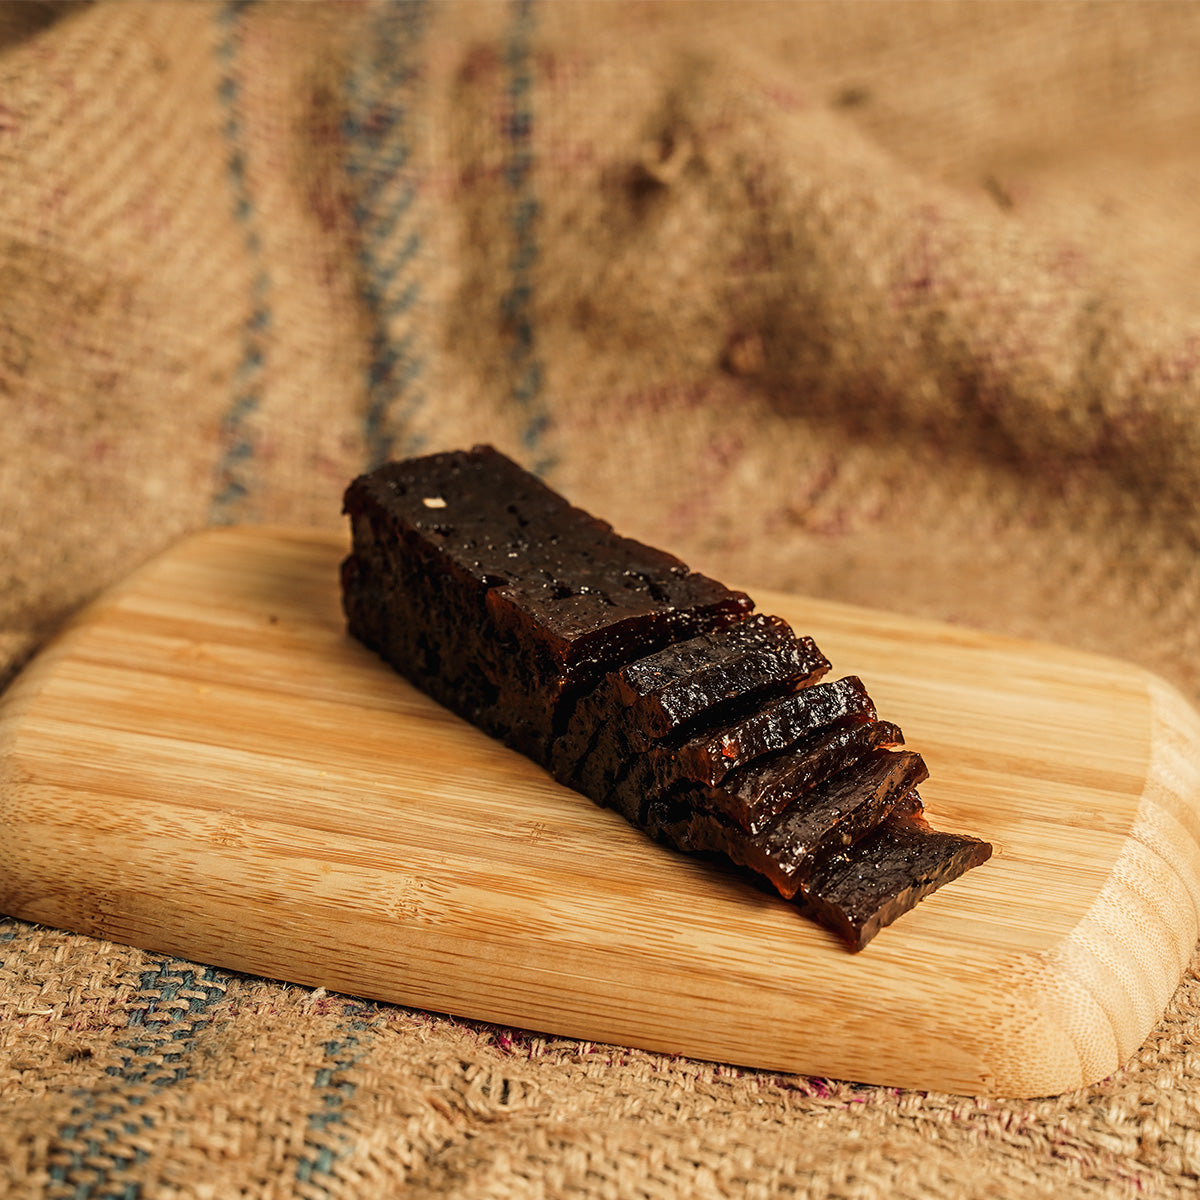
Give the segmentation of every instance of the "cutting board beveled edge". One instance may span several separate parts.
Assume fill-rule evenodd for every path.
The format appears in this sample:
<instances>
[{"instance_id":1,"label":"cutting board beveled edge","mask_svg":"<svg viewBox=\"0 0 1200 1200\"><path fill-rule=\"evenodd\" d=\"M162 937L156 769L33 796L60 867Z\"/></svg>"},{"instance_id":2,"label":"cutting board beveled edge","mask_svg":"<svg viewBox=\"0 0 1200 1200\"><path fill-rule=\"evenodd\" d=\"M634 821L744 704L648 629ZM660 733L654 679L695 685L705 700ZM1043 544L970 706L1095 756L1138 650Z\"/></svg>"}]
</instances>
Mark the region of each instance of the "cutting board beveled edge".
<instances>
[{"instance_id":1,"label":"cutting board beveled edge","mask_svg":"<svg viewBox=\"0 0 1200 1200\"><path fill-rule=\"evenodd\" d=\"M838 674L862 674L881 710L929 760L933 778L922 790L935 824L993 839L996 857L924 902L855 957L781 903L711 866L668 853L429 701L343 634L335 577L345 538L306 530L218 529L185 539L92 605L20 675L0 705L0 912L243 971L562 1034L774 1069L962 1093L1040 1095L1089 1084L1116 1069L1144 1041L1179 982L1196 940L1200 905L1200 720L1182 697L1155 676L1112 660L850 607L754 591L761 610L778 612L821 644Z\"/></svg>"}]
</instances>

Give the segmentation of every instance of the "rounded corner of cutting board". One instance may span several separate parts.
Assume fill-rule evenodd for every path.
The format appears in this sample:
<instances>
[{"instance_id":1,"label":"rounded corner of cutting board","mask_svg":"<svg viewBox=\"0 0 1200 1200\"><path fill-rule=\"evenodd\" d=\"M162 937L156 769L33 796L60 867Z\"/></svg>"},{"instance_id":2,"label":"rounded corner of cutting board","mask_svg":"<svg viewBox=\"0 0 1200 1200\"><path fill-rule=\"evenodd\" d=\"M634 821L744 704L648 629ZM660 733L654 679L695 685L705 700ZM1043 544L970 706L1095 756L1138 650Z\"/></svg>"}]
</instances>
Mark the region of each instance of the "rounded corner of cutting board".
<instances>
[{"instance_id":1,"label":"rounded corner of cutting board","mask_svg":"<svg viewBox=\"0 0 1200 1200\"><path fill-rule=\"evenodd\" d=\"M1200 909L1200 717L1174 688L1134 666L910 619L772 594L770 604L821 644L839 673L856 673L929 760L935 778L923 789L934 823L986 837L999 847L994 859L931 897L855 956L796 926L798 917L735 886L636 837L613 837L612 815L545 781L534 767L446 714L345 638L336 571L349 539L332 531L223 526L183 538L86 611L0 697L0 822L9 828L18 915L267 975L473 1016L757 1066L962 1093L1035 1096L1075 1089L1109 1075L1142 1045L1188 965ZM991 714L1004 749L1001 772L962 731L977 709ZM259 938L237 917L268 896L282 934ZM474 822L479 844L458 848L452 821ZM472 804L505 823L489 843ZM116 735L135 751L126 763L103 747ZM349 750L378 745L380 760L363 765ZM764 944L782 967L745 960ZM113 789L133 797L119 817L111 812ZM354 804L369 828L356 831L343 814ZM1072 736L1050 737L1042 727L1049 716ZM295 808L298 794L312 807L312 828ZM138 873L137 854L153 855L156 870ZM358 964L342 944L348 936L367 957ZM196 795L172 794L182 779Z\"/></svg>"},{"instance_id":2,"label":"rounded corner of cutting board","mask_svg":"<svg viewBox=\"0 0 1200 1200\"><path fill-rule=\"evenodd\" d=\"M1119 663L1131 684L1143 691L1147 746L1143 786L1132 809L1127 831L1090 905L1054 945L1017 954L1001 966L987 1083L994 1094L1031 1097L1055 1095L1090 1086L1127 1065L1159 1021L1188 966L1200 934L1200 715L1181 692L1154 672Z\"/></svg>"}]
</instances>

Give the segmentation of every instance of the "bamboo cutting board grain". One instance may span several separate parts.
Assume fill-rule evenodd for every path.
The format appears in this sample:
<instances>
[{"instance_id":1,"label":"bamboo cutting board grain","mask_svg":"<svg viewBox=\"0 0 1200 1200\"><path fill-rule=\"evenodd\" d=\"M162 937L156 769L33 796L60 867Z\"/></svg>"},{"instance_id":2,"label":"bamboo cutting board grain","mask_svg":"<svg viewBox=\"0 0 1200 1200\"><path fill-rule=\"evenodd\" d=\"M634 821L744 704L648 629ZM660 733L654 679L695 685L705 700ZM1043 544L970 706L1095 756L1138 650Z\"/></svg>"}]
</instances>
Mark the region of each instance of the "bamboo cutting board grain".
<instances>
[{"instance_id":1,"label":"bamboo cutting board grain","mask_svg":"<svg viewBox=\"0 0 1200 1200\"><path fill-rule=\"evenodd\" d=\"M1113 1071L1141 1044L1179 982L1197 937L1200 902L1200 720L1159 678L1111 660L828 603L757 593L757 602L815 637L839 674L857 674L931 767L923 793L935 825L979 834L997 844L993 861L941 890L853 956L782 901L709 864L669 853L428 700L344 633L336 582L343 539L304 531L235 529L208 532L181 543L90 608L0 697L0 912L265 976L567 1035L780 1070L975 1094L1043 1095L1090 1083Z\"/></svg>"}]
</instances>

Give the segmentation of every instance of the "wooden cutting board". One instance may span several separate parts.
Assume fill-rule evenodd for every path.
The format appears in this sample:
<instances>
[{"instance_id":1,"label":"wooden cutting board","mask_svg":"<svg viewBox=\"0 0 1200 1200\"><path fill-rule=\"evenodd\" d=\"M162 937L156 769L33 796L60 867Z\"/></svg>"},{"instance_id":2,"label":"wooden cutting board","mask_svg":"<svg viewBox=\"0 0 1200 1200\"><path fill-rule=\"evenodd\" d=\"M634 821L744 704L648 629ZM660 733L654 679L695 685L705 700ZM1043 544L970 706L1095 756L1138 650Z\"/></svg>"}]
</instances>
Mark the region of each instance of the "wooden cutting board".
<instances>
[{"instance_id":1,"label":"wooden cutting board","mask_svg":"<svg viewBox=\"0 0 1200 1200\"><path fill-rule=\"evenodd\" d=\"M1116 661L798 597L751 593L818 641L839 674L861 674L884 716L898 722L932 769L923 793L935 825L979 834L997 845L993 861L944 888L854 956L787 905L714 866L669 853L425 698L344 633L336 581L344 539L304 531L237 529L208 532L181 543L88 609L0 697L0 912L251 973L560 1034L748 1065L891 1085L977 1094L1039 1095L1085 1085L1113 1071L1142 1043L1179 982L1197 937L1200 902L1200 721L1181 697L1156 677Z\"/></svg>"}]
</instances>

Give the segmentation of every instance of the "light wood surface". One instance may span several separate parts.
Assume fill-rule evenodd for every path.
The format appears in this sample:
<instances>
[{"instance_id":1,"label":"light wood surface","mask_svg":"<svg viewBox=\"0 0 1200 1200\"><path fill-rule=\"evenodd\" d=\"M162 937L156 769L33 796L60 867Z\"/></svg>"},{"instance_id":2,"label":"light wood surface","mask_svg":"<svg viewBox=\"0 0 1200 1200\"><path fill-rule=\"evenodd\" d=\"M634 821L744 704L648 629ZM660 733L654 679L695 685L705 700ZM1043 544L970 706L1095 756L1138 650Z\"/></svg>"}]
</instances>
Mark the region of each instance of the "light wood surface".
<instances>
[{"instance_id":1,"label":"light wood surface","mask_svg":"<svg viewBox=\"0 0 1200 1200\"><path fill-rule=\"evenodd\" d=\"M1046 1095L1093 1082L1114 1070L1141 1044L1177 986L1197 937L1200 905L1200 720L1161 680L1120 662L827 603L753 591L758 603L816 638L839 674L861 674L880 709L926 757L933 777L922 789L933 823L993 840L996 857L918 906L856 956L783 903L706 864L671 854L426 699L344 633L335 577L343 539L293 530L213 530L181 543L90 608L0 696L0 912L88 934L295 982L561 1034L748 1065L900 1086L981 1094Z\"/></svg>"}]
</instances>

